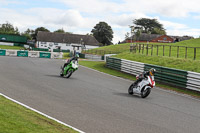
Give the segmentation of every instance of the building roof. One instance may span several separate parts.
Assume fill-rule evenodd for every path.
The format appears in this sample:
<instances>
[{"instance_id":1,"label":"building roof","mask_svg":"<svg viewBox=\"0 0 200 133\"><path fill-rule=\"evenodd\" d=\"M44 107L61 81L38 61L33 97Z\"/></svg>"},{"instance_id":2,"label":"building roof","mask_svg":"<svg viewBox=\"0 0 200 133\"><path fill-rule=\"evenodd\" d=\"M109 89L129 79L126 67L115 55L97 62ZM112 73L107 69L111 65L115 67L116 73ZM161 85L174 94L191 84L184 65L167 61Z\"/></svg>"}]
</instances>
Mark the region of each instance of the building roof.
<instances>
[{"instance_id":1,"label":"building roof","mask_svg":"<svg viewBox=\"0 0 200 133\"><path fill-rule=\"evenodd\" d=\"M65 33L57 33L47 32L39 31L37 35L37 41L47 42L64 43L73 44L71 43L80 44L82 42L84 42L84 45L99 46L99 43L93 36L89 35L81 35L77 34Z\"/></svg>"},{"instance_id":2,"label":"building roof","mask_svg":"<svg viewBox=\"0 0 200 133\"><path fill-rule=\"evenodd\" d=\"M142 33L138 39L137 37L136 40L141 41L150 41L157 38L161 36L164 36L162 35L156 34L152 34ZM188 40L193 38L194 37L186 36L175 36L165 35L173 39L174 40L178 39L180 41ZM135 35L131 36L134 37L132 39L134 39L135 37ZM127 39L131 39L132 38L130 37Z\"/></svg>"},{"instance_id":3,"label":"building roof","mask_svg":"<svg viewBox=\"0 0 200 133\"><path fill-rule=\"evenodd\" d=\"M169 36L175 40L178 39L180 41L189 40L194 38L190 36Z\"/></svg>"},{"instance_id":4,"label":"building roof","mask_svg":"<svg viewBox=\"0 0 200 133\"><path fill-rule=\"evenodd\" d=\"M151 41L151 40L159 37L163 35L156 34L152 34L142 33L141 34L139 38L136 38L136 40L143 41ZM133 36L132 40L133 39L137 36L133 35L132 38ZM130 39L131 39L131 37L127 38Z\"/></svg>"}]
</instances>

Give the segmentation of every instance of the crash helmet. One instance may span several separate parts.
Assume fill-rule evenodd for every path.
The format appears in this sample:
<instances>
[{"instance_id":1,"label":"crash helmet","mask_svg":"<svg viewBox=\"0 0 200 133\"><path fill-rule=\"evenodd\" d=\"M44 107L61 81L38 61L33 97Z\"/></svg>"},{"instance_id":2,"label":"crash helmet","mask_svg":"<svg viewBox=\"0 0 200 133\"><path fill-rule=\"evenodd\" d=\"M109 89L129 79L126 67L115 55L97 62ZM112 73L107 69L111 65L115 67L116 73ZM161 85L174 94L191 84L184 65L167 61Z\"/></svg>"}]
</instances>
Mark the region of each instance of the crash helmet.
<instances>
[{"instance_id":1,"label":"crash helmet","mask_svg":"<svg viewBox=\"0 0 200 133\"><path fill-rule=\"evenodd\" d=\"M79 58L79 54L76 54L75 57L78 58Z\"/></svg>"},{"instance_id":2,"label":"crash helmet","mask_svg":"<svg viewBox=\"0 0 200 133\"><path fill-rule=\"evenodd\" d=\"M155 73L156 69L152 68L149 70L149 73L152 77Z\"/></svg>"}]
</instances>

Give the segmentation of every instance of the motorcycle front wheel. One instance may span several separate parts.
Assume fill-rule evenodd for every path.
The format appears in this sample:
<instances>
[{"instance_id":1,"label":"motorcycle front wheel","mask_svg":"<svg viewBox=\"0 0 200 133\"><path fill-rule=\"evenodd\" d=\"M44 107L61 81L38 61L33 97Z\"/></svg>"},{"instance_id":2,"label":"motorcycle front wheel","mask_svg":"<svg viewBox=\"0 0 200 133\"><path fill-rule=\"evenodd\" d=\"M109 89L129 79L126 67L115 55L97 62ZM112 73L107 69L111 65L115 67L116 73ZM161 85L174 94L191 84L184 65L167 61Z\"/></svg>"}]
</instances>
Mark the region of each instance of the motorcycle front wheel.
<instances>
[{"instance_id":1,"label":"motorcycle front wheel","mask_svg":"<svg viewBox=\"0 0 200 133\"><path fill-rule=\"evenodd\" d=\"M133 93L134 84L133 84L129 87L128 92L131 96Z\"/></svg>"},{"instance_id":2,"label":"motorcycle front wheel","mask_svg":"<svg viewBox=\"0 0 200 133\"><path fill-rule=\"evenodd\" d=\"M64 70L61 70L60 75L62 78L64 76L63 71Z\"/></svg>"},{"instance_id":3,"label":"motorcycle front wheel","mask_svg":"<svg viewBox=\"0 0 200 133\"><path fill-rule=\"evenodd\" d=\"M74 70L68 70L66 76L66 78L68 78L72 75L73 71Z\"/></svg>"},{"instance_id":4,"label":"motorcycle front wheel","mask_svg":"<svg viewBox=\"0 0 200 133\"><path fill-rule=\"evenodd\" d=\"M146 98L150 93L151 92L151 88L149 86L146 90L145 87L143 87L141 91L141 96L142 98Z\"/></svg>"}]
</instances>

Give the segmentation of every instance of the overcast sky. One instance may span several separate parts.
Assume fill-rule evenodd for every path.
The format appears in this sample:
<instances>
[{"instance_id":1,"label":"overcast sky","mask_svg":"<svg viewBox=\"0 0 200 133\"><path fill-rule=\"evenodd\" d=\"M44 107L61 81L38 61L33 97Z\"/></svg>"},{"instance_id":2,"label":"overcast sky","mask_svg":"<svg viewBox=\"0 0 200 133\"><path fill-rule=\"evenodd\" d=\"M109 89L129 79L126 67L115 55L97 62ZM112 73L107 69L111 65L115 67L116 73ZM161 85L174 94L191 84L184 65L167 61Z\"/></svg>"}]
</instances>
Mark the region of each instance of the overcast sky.
<instances>
[{"instance_id":1,"label":"overcast sky","mask_svg":"<svg viewBox=\"0 0 200 133\"><path fill-rule=\"evenodd\" d=\"M126 33L130 31L129 25L132 25L133 20L145 17L146 18L155 18L163 25L166 30L168 35L180 35L178 36L187 35L195 37L200 37L200 0L133 0L0 0L0 24L8 22L14 25L14 27L18 27L19 31L22 32L29 28L34 30L38 27L42 26L48 29L52 32L58 29L63 28L65 31L74 33L75 34L85 34L90 33L94 26L101 21L108 23L112 28L114 32L113 44L119 41L123 41Z\"/></svg>"}]
</instances>

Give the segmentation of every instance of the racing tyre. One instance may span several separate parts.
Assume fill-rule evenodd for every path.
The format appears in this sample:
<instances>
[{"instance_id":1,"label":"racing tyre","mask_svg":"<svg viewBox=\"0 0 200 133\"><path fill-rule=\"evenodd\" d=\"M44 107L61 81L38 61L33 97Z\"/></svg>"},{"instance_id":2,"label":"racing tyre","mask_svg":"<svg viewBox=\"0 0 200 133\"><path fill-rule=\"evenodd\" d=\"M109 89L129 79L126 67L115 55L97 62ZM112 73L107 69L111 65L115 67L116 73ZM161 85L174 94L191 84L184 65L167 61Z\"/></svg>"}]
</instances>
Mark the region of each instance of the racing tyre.
<instances>
[{"instance_id":1,"label":"racing tyre","mask_svg":"<svg viewBox=\"0 0 200 133\"><path fill-rule=\"evenodd\" d=\"M66 78L68 78L72 75L73 71L74 70L68 70L66 76Z\"/></svg>"},{"instance_id":2,"label":"racing tyre","mask_svg":"<svg viewBox=\"0 0 200 133\"><path fill-rule=\"evenodd\" d=\"M64 76L63 71L60 72L60 73L61 78L62 77Z\"/></svg>"},{"instance_id":3,"label":"racing tyre","mask_svg":"<svg viewBox=\"0 0 200 133\"><path fill-rule=\"evenodd\" d=\"M131 96L133 93L134 84L133 84L129 87L128 92Z\"/></svg>"},{"instance_id":4,"label":"racing tyre","mask_svg":"<svg viewBox=\"0 0 200 133\"><path fill-rule=\"evenodd\" d=\"M150 93L151 92L151 88L149 86L146 90L145 87L143 87L141 91L141 96L142 98L146 98Z\"/></svg>"}]
</instances>

